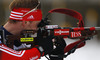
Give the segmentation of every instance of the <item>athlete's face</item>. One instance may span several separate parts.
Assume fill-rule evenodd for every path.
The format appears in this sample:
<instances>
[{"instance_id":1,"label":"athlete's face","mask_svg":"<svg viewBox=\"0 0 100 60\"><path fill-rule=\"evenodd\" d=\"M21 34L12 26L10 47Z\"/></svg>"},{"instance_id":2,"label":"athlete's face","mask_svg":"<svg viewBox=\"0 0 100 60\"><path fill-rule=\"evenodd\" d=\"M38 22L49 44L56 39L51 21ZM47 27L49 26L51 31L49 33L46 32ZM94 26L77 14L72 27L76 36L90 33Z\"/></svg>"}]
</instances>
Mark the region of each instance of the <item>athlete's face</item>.
<instances>
[{"instance_id":1,"label":"athlete's face","mask_svg":"<svg viewBox=\"0 0 100 60\"><path fill-rule=\"evenodd\" d=\"M37 30L37 27L40 22L41 21L28 21L24 24L26 24L25 27L24 31L25 30Z\"/></svg>"}]
</instances>

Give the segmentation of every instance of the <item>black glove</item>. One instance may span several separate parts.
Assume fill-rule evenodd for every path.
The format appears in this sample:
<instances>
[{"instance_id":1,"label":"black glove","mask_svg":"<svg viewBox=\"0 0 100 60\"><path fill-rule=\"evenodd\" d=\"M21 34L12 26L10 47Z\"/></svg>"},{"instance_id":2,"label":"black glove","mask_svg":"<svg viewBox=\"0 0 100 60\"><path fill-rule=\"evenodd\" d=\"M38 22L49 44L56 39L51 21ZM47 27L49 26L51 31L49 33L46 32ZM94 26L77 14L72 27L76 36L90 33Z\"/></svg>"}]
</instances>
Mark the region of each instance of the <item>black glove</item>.
<instances>
[{"instance_id":1,"label":"black glove","mask_svg":"<svg viewBox=\"0 0 100 60\"><path fill-rule=\"evenodd\" d=\"M48 36L44 38L43 37L41 33L41 31L38 31L36 40L35 41L35 45L37 45L42 46L42 47L44 50L44 55L48 54L49 53L53 50L53 41L52 43L53 36Z\"/></svg>"},{"instance_id":2,"label":"black glove","mask_svg":"<svg viewBox=\"0 0 100 60\"><path fill-rule=\"evenodd\" d=\"M64 55L64 49L66 45L66 44L63 38L61 37L57 37L54 39L58 39L57 40L56 46L57 44L56 48L57 49L55 49L49 54L50 60L63 60L63 57L60 58L59 54L60 55L64 56L62 55ZM56 55L56 57L54 56L51 55ZM57 58L57 56L58 56L58 57Z\"/></svg>"}]
</instances>

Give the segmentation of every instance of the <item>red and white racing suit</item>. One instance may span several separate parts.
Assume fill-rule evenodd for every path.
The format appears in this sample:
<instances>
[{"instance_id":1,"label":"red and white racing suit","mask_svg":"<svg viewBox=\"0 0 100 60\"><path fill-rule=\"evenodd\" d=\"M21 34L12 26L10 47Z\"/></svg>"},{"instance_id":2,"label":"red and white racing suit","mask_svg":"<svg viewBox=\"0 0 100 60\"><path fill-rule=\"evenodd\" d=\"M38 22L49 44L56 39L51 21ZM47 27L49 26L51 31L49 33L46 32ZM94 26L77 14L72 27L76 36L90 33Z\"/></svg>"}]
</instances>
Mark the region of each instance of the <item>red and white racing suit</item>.
<instances>
[{"instance_id":1,"label":"red and white racing suit","mask_svg":"<svg viewBox=\"0 0 100 60\"><path fill-rule=\"evenodd\" d=\"M37 48L33 48L28 50L17 51L13 50L2 44L0 44L0 60L35 60L39 59L41 54L40 53L38 49Z\"/></svg>"}]
</instances>

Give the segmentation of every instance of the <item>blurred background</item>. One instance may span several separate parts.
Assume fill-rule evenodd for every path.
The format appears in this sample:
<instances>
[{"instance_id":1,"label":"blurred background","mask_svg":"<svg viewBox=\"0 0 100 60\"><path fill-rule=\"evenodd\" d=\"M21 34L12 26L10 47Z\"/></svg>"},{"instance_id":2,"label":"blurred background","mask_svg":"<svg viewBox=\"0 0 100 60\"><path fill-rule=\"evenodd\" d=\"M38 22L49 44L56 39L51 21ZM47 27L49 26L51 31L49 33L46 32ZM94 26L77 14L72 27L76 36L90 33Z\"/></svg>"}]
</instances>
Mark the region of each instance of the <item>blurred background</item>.
<instances>
[{"instance_id":1,"label":"blurred background","mask_svg":"<svg viewBox=\"0 0 100 60\"><path fill-rule=\"evenodd\" d=\"M64 8L73 9L73 10L77 11L82 14L84 22L86 27L100 27L100 16L99 18L100 14L100 0L40 0L42 5L43 17L44 18L48 12L49 11L52 9L59 8ZM100 51L99 53L100 49L100 30L98 34L99 35L93 36L95 37L91 40L86 42L88 43L83 47L79 49L78 48L74 54L72 54L66 58L64 59L67 60L100 60ZM50 15L49 19L51 20L51 24L57 24L62 27L70 27L72 26L76 27L77 25L77 21L78 23L77 19L74 18L63 14L54 13ZM10 2L14 0L0 0L0 25L2 25L6 22L9 17L10 13L9 6ZM75 41L76 40L66 39L66 43L69 44ZM43 57L43 58L39 60L47 60L47 59Z\"/></svg>"}]
</instances>

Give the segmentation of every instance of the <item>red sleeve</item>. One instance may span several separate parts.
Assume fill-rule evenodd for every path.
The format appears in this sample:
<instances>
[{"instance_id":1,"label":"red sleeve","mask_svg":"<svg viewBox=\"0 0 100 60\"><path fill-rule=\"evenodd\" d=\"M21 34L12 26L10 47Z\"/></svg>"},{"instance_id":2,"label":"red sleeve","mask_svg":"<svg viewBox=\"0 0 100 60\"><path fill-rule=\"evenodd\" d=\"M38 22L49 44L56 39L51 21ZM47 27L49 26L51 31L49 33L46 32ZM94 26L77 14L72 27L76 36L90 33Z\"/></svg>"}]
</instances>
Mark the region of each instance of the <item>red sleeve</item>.
<instances>
[{"instance_id":1,"label":"red sleeve","mask_svg":"<svg viewBox=\"0 0 100 60\"><path fill-rule=\"evenodd\" d=\"M0 60L36 60L40 58L40 53L38 49L37 48L33 48L28 50L18 51L13 50L3 45L0 45L0 53L1 51L0 56L1 57Z\"/></svg>"}]
</instances>

